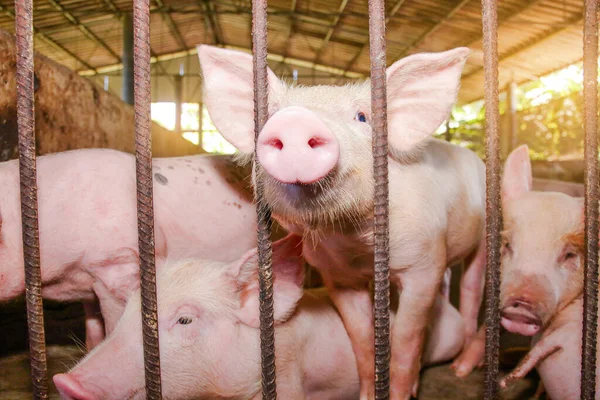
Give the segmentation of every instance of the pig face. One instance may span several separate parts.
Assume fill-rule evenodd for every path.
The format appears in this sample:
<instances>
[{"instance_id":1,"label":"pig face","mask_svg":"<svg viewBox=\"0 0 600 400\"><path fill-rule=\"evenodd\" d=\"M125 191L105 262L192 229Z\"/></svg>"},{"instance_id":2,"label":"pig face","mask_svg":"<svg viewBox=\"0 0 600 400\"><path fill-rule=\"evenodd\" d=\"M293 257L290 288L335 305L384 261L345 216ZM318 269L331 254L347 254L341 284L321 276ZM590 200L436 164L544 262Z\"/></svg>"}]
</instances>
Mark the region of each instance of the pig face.
<instances>
[{"instance_id":1,"label":"pig face","mask_svg":"<svg viewBox=\"0 0 600 400\"><path fill-rule=\"evenodd\" d=\"M257 249L249 252L238 261L230 264L193 260L181 261L161 269L157 278L160 353L163 393L165 399L182 399L249 398L260 391L259 310L257 274ZM63 399L91 400L96 399L145 399L140 296L138 291L131 299L122 318L113 333L69 373L55 376L54 381ZM296 236L289 236L273 244L275 323L284 322L291 314L302 294L303 273L300 242Z\"/></svg>"},{"instance_id":2,"label":"pig face","mask_svg":"<svg viewBox=\"0 0 600 400\"><path fill-rule=\"evenodd\" d=\"M549 322L550 318L565 306L581 292L583 283L583 248L584 242L583 199L571 197L562 193L531 191L531 166L527 146L521 146L512 152L506 162L502 186L502 201L504 221L502 256L501 308L502 316L502 325L509 331L529 336L534 335Z\"/></svg>"},{"instance_id":3,"label":"pig face","mask_svg":"<svg viewBox=\"0 0 600 400\"><path fill-rule=\"evenodd\" d=\"M370 91L370 81L340 86L291 87L280 81L270 69L268 73L269 95L269 119L258 136L256 144L256 153L260 168L252 180L262 182L265 198L276 216L292 224L314 230L334 225L338 227L367 218L372 211L374 191ZM443 53L417 54L398 61L387 69L389 154L399 162L407 164L417 161L427 140L448 116L457 94L461 72L469 52L467 48L458 48ZM221 134L240 151L241 159L248 161L255 148L254 135L252 57L244 53L202 45L198 49L204 79L205 103L212 119Z\"/></svg>"}]
</instances>

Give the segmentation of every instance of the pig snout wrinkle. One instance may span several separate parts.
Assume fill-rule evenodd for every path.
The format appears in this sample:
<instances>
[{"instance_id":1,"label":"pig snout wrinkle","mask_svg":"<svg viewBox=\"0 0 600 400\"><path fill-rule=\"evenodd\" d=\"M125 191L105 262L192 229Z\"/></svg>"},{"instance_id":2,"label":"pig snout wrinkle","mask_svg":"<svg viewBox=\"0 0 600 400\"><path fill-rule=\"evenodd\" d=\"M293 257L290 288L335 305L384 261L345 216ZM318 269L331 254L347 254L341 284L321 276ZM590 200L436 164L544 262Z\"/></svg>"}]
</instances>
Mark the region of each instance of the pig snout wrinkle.
<instances>
[{"instance_id":1,"label":"pig snout wrinkle","mask_svg":"<svg viewBox=\"0 0 600 400\"><path fill-rule=\"evenodd\" d=\"M317 115L310 110L300 107L287 107L277 112L268 120L259 136L257 146L257 153L260 164L268 174L281 183L293 183L310 184L318 181L327 175L336 165L339 159L339 145L333 133Z\"/></svg>"},{"instance_id":2,"label":"pig snout wrinkle","mask_svg":"<svg viewBox=\"0 0 600 400\"><path fill-rule=\"evenodd\" d=\"M84 389L82 385L73 377L68 374L58 374L53 377L54 384L59 392L62 400L96 400L96 397L92 394Z\"/></svg>"}]
</instances>

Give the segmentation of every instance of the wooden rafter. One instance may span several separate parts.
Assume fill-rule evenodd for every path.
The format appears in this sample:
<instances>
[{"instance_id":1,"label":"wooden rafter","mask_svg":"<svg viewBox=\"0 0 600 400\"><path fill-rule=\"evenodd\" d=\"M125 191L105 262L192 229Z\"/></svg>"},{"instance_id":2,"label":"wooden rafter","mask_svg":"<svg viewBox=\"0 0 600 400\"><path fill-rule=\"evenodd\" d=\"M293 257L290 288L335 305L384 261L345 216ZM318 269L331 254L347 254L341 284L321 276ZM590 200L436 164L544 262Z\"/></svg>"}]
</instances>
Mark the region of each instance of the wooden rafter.
<instances>
[{"instance_id":1,"label":"wooden rafter","mask_svg":"<svg viewBox=\"0 0 600 400\"><path fill-rule=\"evenodd\" d=\"M47 0L52 6L62 13L62 14L68 21L79 29L87 38L106 50L111 56L117 60L121 60L121 58L103 41L94 34L86 25L81 23L74 15L67 10L56 0Z\"/></svg>"},{"instance_id":2,"label":"wooden rafter","mask_svg":"<svg viewBox=\"0 0 600 400\"><path fill-rule=\"evenodd\" d=\"M82 65L86 68L95 72L95 68L58 43L43 33L38 29L33 27L34 36L43 41L55 49L67 55L74 60ZM0 11L2 12L14 21L16 17L14 13L6 8L0 4Z\"/></svg>"},{"instance_id":3,"label":"wooden rafter","mask_svg":"<svg viewBox=\"0 0 600 400\"><path fill-rule=\"evenodd\" d=\"M355 55L348 63L344 68L344 72L348 72L357 61L360 57L362 53L369 43L369 38L367 34L367 37L363 43L359 48ZM406 0L398 0L394 5L388 14L385 20L386 26L390 20L390 19L394 17Z\"/></svg>"},{"instance_id":4,"label":"wooden rafter","mask_svg":"<svg viewBox=\"0 0 600 400\"><path fill-rule=\"evenodd\" d=\"M335 17L323 40L323 41L314 58L314 63L318 63L321 57L323 52L328 45L332 36L335 31L347 6L349 0L342 0L342 1L338 9L338 13Z\"/></svg>"},{"instance_id":5,"label":"wooden rafter","mask_svg":"<svg viewBox=\"0 0 600 400\"><path fill-rule=\"evenodd\" d=\"M172 17L168 12L161 12L161 16L171 31L181 50L188 48L186 42L177 26ZM159 8L163 8L164 4L162 0L154 0L156 4Z\"/></svg>"}]
</instances>

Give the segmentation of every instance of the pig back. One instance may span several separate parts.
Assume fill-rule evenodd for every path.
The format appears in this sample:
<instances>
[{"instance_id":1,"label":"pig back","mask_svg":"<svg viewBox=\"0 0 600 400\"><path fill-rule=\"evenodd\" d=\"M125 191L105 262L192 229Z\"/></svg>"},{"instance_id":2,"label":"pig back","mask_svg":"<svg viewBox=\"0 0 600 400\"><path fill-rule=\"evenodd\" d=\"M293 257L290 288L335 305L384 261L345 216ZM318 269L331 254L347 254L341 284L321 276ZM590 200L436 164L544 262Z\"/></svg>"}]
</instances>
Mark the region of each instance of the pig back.
<instances>
[{"instance_id":1,"label":"pig back","mask_svg":"<svg viewBox=\"0 0 600 400\"><path fill-rule=\"evenodd\" d=\"M227 262L235 261L247 251L257 246L256 215L250 178L251 167L238 167L231 156L219 155L198 155L185 157L154 159L154 184L156 220L170 257L197 257Z\"/></svg>"}]
</instances>

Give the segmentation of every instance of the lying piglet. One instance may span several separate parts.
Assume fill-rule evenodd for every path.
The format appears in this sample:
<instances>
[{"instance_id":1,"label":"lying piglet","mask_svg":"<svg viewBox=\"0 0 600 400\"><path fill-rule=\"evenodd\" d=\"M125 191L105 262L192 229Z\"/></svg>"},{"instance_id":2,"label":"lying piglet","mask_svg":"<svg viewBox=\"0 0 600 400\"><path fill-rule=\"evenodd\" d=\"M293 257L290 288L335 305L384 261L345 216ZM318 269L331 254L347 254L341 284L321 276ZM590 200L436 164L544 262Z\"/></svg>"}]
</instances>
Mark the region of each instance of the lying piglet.
<instances>
[{"instance_id":1,"label":"lying piglet","mask_svg":"<svg viewBox=\"0 0 600 400\"><path fill-rule=\"evenodd\" d=\"M581 320L573 316L581 312L573 302L581 295L583 288L583 255L584 203L583 198L574 198L563 193L532 191L531 165L527 146L521 146L513 151L507 159L502 184L502 203L504 223L502 258L502 273L500 303L501 307L501 324L507 331L533 337L533 343L538 342L526 359L526 366L532 367L545 353L539 349L555 349L550 344L555 345L563 333L567 325L576 339L566 341L575 354L580 352ZM466 375L483 359L485 334L482 328L476 339L454 365L460 375ZM564 389L572 392L573 386L579 388L578 377L579 369L572 371L578 375L569 375L568 368L559 367L560 373L564 373L568 380L561 381ZM553 392L561 384L543 381L552 398L561 399L579 398L552 394L565 392ZM524 375L518 372L512 377ZM517 371L526 371L525 367ZM572 327L579 324L576 330Z\"/></svg>"},{"instance_id":2,"label":"lying piglet","mask_svg":"<svg viewBox=\"0 0 600 400\"><path fill-rule=\"evenodd\" d=\"M139 283L135 159L132 155L112 150L100 149L84 149L38 157L37 171L39 194L39 226L43 298L61 301L81 301L85 304L87 345L91 348L104 337L104 329L111 330L124 308L127 297ZM243 181L250 174L234 164L229 156L198 155L178 158L159 158L153 160L156 257L159 268L164 257L194 256L232 262L256 245L256 215L248 182ZM24 294L24 280L18 160L0 163L0 287L0 303Z\"/></svg>"},{"instance_id":3,"label":"lying piglet","mask_svg":"<svg viewBox=\"0 0 600 400\"><path fill-rule=\"evenodd\" d=\"M416 391L425 331L447 266L467 258L468 268L461 285L461 312L464 317L467 337L476 333L477 315L482 296L485 249L483 245L485 188L483 163L472 151L430 137L448 116L457 94L461 73L469 52L465 47L444 52L410 55L387 68L389 151L390 282L401 288L400 307L391 331L391 399L406 399ZM361 400L374 397L374 344L372 303L367 287L373 276L374 249L373 206L374 189L370 91L369 81L343 86L289 87L269 71L269 118L259 135L256 147L259 170L254 178L263 182L264 196L276 220L288 231L305 237L304 254L308 263L319 270L344 321L356 356L361 384ZM244 53L200 45L199 56L204 78L205 102L212 120L224 137L240 150L242 158L247 162L254 153L254 127L252 57Z\"/></svg>"},{"instance_id":4,"label":"lying piglet","mask_svg":"<svg viewBox=\"0 0 600 400\"><path fill-rule=\"evenodd\" d=\"M253 250L236 262L229 263L195 260L181 261L160 270L157 277L160 351L163 395L170 400L185 399L258 399L261 395L259 319L258 303L257 252ZM359 385L354 355L342 322L325 290L311 290L303 294L303 272L300 237L291 235L273 244L274 303L277 385L278 397L284 399L354 399L358 397ZM145 399L140 303L140 296L138 291L131 299L118 325L109 337L68 373L54 376L54 382L63 399L94 400ZM435 310L437 321L429 336L424 358L426 363L442 362L454 356L463 344L463 327L461 315L439 295Z\"/></svg>"}]
</instances>

